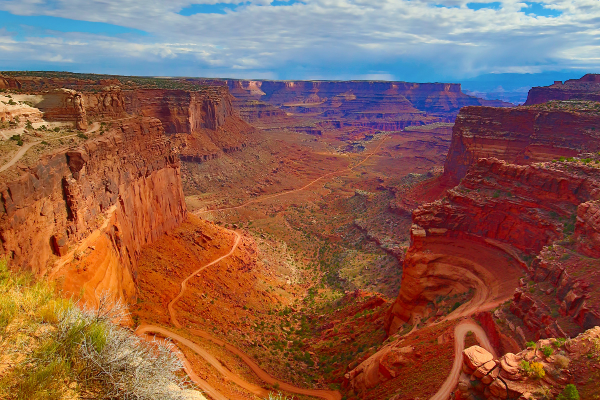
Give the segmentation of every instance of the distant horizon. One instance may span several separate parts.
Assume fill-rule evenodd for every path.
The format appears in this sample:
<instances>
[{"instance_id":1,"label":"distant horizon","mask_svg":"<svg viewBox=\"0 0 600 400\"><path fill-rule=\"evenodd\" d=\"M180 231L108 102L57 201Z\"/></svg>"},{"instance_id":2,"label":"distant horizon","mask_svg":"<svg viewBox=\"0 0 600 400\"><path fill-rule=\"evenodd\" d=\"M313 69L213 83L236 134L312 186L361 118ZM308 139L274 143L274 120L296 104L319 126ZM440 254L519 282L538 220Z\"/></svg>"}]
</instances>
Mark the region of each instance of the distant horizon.
<instances>
[{"instance_id":1,"label":"distant horizon","mask_svg":"<svg viewBox=\"0 0 600 400\"><path fill-rule=\"evenodd\" d=\"M513 103L518 105L524 102L530 89L537 86L548 86L557 81L564 82L571 79L579 79L588 74L599 74L600 72L568 71L550 71L535 74L527 73L520 74L514 73L501 74L497 72L457 81L422 81L371 79L276 79L252 78L225 76L177 75L166 76L154 75L143 75L90 72L81 72L62 70L36 70L2 69L0 74L17 72L32 73L58 73L92 75L111 77L137 77L163 79L187 79L229 80L252 81L296 82L389 82L427 84L459 84L463 93L490 100L500 100Z\"/></svg>"},{"instance_id":2,"label":"distant horizon","mask_svg":"<svg viewBox=\"0 0 600 400\"><path fill-rule=\"evenodd\" d=\"M507 92L524 91L524 87L551 84L551 74L562 80L600 71L600 32L596 29L600 16L600 2L591 0L544 0L532 1L510 0L377 0L178 0L149 2L138 0L5 0L0 2L0 70L58 71L137 76L225 78L287 81L348 80L460 83L468 90L488 93L499 87ZM527 82L511 82L518 76L529 78Z\"/></svg>"}]
</instances>

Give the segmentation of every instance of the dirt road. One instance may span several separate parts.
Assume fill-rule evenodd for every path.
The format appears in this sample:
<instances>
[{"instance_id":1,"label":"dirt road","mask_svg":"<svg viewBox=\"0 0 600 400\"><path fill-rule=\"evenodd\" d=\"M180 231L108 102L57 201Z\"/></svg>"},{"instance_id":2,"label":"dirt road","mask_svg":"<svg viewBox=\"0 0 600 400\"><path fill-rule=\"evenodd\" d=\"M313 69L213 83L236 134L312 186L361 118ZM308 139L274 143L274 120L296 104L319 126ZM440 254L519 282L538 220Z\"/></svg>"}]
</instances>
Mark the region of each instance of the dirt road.
<instances>
[{"instance_id":1,"label":"dirt road","mask_svg":"<svg viewBox=\"0 0 600 400\"><path fill-rule=\"evenodd\" d=\"M300 188L286 191L252 200L237 206L207 210L202 210L194 212L195 215L200 215L208 213L233 210L242 208L254 203L255 203L297 192L303 191L314 184L329 177L345 173L352 171L367 161L371 157L377 153L380 148L387 139L386 136L373 151L359 163L351 167L326 174L312 181Z\"/></svg>"},{"instance_id":2,"label":"dirt road","mask_svg":"<svg viewBox=\"0 0 600 400\"><path fill-rule=\"evenodd\" d=\"M182 281L179 294L168 304L168 309L170 316L171 321L177 328L181 328L183 326L177 320L175 311L174 306L182 296L187 286L187 282L196 275L203 271L205 269L215 264L232 255L237 248L241 239L241 237L237 232L233 231L236 237L233 245L230 251L226 255L222 256L215 260L203 266L194 272Z\"/></svg>"},{"instance_id":3,"label":"dirt road","mask_svg":"<svg viewBox=\"0 0 600 400\"><path fill-rule=\"evenodd\" d=\"M450 396L451 392L456 388L462 368L463 357L462 353L464 349L464 340L468 332L470 331L474 333L482 347L489 351L496 357L495 352L484 331L479 325L472 320L467 320L456 325L454 333L455 339L454 347L455 345L454 360L452 369L441 388L438 391L430 400L447 400Z\"/></svg>"},{"instance_id":4,"label":"dirt road","mask_svg":"<svg viewBox=\"0 0 600 400\"><path fill-rule=\"evenodd\" d=\"M213 356L197 344L163 327L143 324L136 329L135 333L140 336L150 333L159 334L189 348L211 365L227 379L252 393L262 397L267 397L270 391L254 384L248 382L226 368ZM256 374L260 379L269 384L278 384L282 391L322 398L326 400L341 400L341 394L336 391L307 389L296 387L273 377L263 370L247 355L237 348L201 330L189 329L190 333L206 338L224 347L229 351L239 356ZM183 327L177 319L174 307L186 290L188 281L209 267L232 255L239 245L242 237L234 230L235 238L232 247L228 253L199 268L182 281L179 294L167 305L171 321L178 329ZM199 387L216 400L227 399L208 383L200 378L194 373L190 363L181 353L178 355L184 364L184 368L190 377Z\"/></svg>"},{"instance_id":5,"label":"dirt road","mask_svg":"<svg viewBox=\"0 0 600 400\"><path fill-rule=\"evenodd\" d=\"M0 172L4 171L11 167L21 159L30 148L36 145L41 143L43 141L37 141L25 144L18 151L12 159L1 167L0 168ZM86 134L92 133L100 128L100 123L97 122L92 124L92 125L88 131L86 131ZM72 137L77 136L77 134L72 134L74 135L69 135L61 137L55 138L51 138L45 139L46 141L59 140Z\"/></svg>"}]
</instances>

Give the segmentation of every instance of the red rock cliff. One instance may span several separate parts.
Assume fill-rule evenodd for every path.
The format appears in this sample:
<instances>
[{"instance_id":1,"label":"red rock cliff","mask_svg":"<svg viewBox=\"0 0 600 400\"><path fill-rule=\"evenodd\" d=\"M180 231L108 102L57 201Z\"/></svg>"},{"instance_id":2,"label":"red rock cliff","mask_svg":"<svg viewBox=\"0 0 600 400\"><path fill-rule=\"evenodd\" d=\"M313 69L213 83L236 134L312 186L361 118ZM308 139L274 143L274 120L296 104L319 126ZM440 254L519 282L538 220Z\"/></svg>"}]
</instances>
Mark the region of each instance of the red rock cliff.
<instances>
[{"instance_id":1,"label":"red rock cliff","mask_svg":"<svg viewBox=\"0 0 600 400\"><path fill-rule=\"evenodd\" d=\"M130 301L135 298L136 263L141 247L181 223L187 213L181 184L179 160L158 119L146 118L129 120L100 138L88 141L80 147L45 156L38 165L26 172L16 181L4 183L0 191L0 236L3 254L7 254L13 267L39 274L49 272L54 276L61 276L67 290L76 293L82 288L92 289L86 293L90 301L104 289L111 291L113 295Z\"/></svg>"},{"instance_id":2,"label":"red rock cliff","mask_svg":"<svg viewBox=\"0 0 600 400\"><path fill-rule=\"evenodd\" d=\"M226 119L233 116L231 97L226 87L213 86L197 92L193 92L182 90L144 89L127 92L127 110L132 114L155 117L161 120L167 134L190 133L204 128L214 130L225 124Z\"/></svg>"},{"instance_id":3,"label":"red rock cliff","mask_svg":"<svg viewBox=\"0 0 600 400\"><path fill-rule=\"evenodd\" d=\"M460 108L469 105L491 105L500 106L507 103L489 101L470 96L462 93L460 84L434 83L387 82L377 81L240 81L232 80L227 82L230 88L238 92L244 89L250 94L263 101L279 106L292 103L311 103L332 102L329 108L335 108L336 102L341 103L360 104L359 110L363 110L367 107L382 102L389 104L395 103L402 108L411 107L417 111L440 115L453 119Z\"/></svg>"},{"instance_id":4,"label":"red rock cliff","mask_svg":"<svg viewBox=\"0 0 600 400\"><path fill-rule=\"evenodd\" d=\"M453 132L452 143L446 160L444 175L456 184L464 177L469 167L480 158L493 157L517 164L525 164L556 159L562 156L569 157L584 151L600 151L600 111L592 107L573 109L559 104L553 107L545 106L506 108L478 107L464 107L457 117Z\"/></svg>"},{"instance_id":5,"label":"red rock cliff","mask_svg":"<svg viewBox=\"0 0 600 400\"><path fill-rule=\"evenodd\" d=\"M530 90L525 105L529 105L540 104L555 100L559 101L578 100L600 101L600 74L588 74L579 79L568 80L565 82L557 81L552 85L545 87L535 87Z\"/></svg>"}]
</instances>

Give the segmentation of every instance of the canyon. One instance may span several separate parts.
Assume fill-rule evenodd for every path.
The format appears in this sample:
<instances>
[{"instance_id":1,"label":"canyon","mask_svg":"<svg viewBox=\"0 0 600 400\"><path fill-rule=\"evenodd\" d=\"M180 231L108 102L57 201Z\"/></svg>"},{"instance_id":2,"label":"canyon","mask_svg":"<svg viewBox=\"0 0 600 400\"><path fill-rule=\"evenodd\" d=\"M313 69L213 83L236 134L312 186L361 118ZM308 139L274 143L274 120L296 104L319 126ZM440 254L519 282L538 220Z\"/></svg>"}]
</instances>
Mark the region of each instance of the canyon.
<instances>
[{"instance_id":1,"label":"canyon","mask_svg":"<svg viewBox=\"0 0 600 400\"><path fill-rule=\"evenodd\" d=\"M471 398L499 399L505 383L516 398L545 388L556 396L568 383L576 383L581 392L590 394L597 361L593 354L600 317L597 276L600 238L598 223L600 106L595 97L597 75L532 90L526 104L518 107L465 95L457 84L388 82L262 81L185 78L146 78L57 73L5 72L0 79L4 108L0 107L3 159L0 174L0 242L13 270L27 271L55 283L58 292L93 307L104 294L127 304L130 316L125 324L140 335L174 339L189 376L209 397L221 399L255 399L279 392L298 398L355 399ZM526 374L522 362L540 363L551 378L541 381ZM557 367L561 355L571 367ZM541 353L553 345L554 357Z\"/></svg>"}]
</instances>

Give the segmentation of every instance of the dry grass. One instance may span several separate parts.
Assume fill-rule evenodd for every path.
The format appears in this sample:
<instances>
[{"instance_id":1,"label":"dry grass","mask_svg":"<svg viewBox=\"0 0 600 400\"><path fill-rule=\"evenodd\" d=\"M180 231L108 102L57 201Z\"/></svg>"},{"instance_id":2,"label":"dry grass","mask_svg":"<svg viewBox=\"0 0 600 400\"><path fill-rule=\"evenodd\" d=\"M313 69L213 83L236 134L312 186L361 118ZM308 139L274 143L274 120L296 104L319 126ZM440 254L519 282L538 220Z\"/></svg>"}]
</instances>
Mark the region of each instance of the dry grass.
<instances>
[{"instance_id":1,"label":"dry grass","mask_svg":"<svg viewBox=\"0 0 600 400\"><path fill-rule=\"evenodd\" d=\"M36 282L31 276L12 274L2 259L0 268L0 398L10 400L33 399L81 399L85 398L102 399L184 399L189 397L184 389L189 385L181 372L181 364L169 347L162 342L146 343L127 330L114 324L125 316L123 305L110 303L108 296L103 296L97 310L86 309L71 301L57 298L51 285L44 282Z\"/></svg>"}]
</instances>

